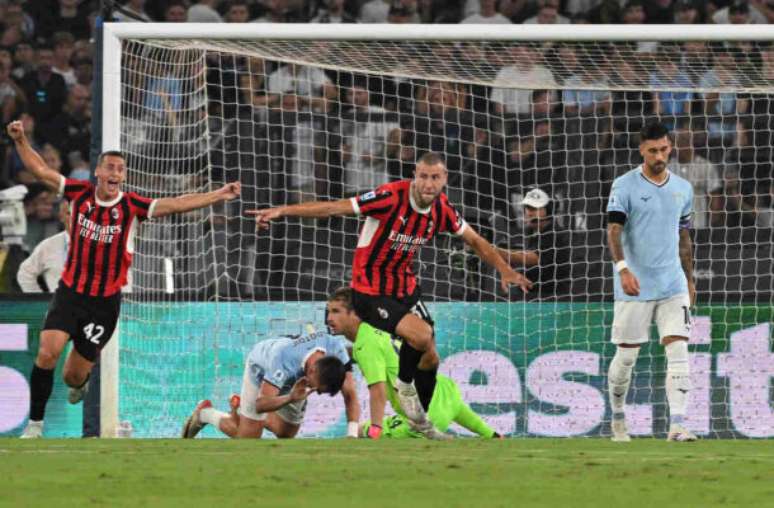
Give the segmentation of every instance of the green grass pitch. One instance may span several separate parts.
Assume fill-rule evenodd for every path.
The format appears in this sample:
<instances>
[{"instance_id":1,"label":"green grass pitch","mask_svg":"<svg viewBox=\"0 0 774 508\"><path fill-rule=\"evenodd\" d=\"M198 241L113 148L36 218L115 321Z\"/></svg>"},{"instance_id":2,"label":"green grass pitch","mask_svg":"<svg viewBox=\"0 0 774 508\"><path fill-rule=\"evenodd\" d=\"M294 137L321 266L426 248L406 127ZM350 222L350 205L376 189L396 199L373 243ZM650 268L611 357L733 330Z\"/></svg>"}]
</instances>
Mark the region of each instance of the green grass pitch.
<instances>
[{"instance_id":1,"label":"green grass pitch","mask_svg":"<svg viewBox=\"0 0 774 508\"><path fill-rule=\"evenodd\" d=\"M343 440L241 441L211 440L36 440L0 439L0 507L177 506L330 507L520 507L524 506L626 508L637 506L657 507L774 506L774 441L733 441L707 440L694 443L668 443L660 440L644 439L622 444L599 439L512 439L497 441L462 439L441 443L422 440L389 441Z\"/></svg>"}]
</instances>

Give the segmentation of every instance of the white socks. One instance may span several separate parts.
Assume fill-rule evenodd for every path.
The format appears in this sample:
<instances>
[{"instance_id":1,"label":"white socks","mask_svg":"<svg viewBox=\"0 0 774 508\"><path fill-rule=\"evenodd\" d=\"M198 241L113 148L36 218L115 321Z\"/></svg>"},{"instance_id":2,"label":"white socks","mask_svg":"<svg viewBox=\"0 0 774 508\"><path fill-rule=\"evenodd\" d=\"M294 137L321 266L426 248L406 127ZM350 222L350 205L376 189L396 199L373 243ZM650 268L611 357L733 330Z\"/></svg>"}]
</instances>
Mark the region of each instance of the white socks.
<instances>
[{"instance_id":1,"label":"white socks","mask_svg":"<svg viewBox=\"0 0 774 508\"><path fill-rule=\"evenodd\" d=\"M690 372L688 352L688 345L686 340L679 340L669 344L665 347L665 351L667 360L666 384L666 391L670 412L670 424L682 424L686 412L687 398L690 387Z\"/></svg>"},{"instance_id":2,"label":"white socks","mask_svg":"<svg viewBox=\"0 0 774 508\"><path fill-rule=\"evenodd\" d=\"M618 347L609 367L608 376L608 390L611 407L614 419L622 419L624 416L624 406L631 380L633 370L640 348L636 347L630 348Z\"/></svg>"},{"instance_id":3,"label":"white socks","mask_svg":"<svg viewBox=\"0 0 774 508\"><path fill-rule=\"evenodd\" d=\"M199 418L201 422L213 425L218 429L221 418L230 416L229 414L212 408L205 408L200 411Z\"/></svg>"}]
</instances>

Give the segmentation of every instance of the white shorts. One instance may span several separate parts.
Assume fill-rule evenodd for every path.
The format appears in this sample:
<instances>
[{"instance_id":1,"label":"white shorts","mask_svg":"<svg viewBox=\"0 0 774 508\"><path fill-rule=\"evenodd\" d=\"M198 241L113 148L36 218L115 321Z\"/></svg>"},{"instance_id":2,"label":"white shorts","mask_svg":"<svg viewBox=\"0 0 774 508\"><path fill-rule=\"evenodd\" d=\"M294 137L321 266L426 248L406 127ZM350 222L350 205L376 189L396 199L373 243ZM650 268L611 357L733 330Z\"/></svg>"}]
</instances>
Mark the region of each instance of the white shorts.
<instances>
[{"instance_id":1,"label":"white shorts","mask_svg":"<svg viewBox=\"0 0 774 508\"><path fill-rule=\"evenodd\" d=\"M256 385L251 376L250 365L246 363L244 371L240 397L240 401L239 414L251 420L262 421L266 419L268 413L257 413L255 403L260 393L260 387ZM276 414L286 422L290 424L299 425L302 423L306 409L307 399L290 403L277 410Z\"/></svg>"},{"instance_id":2,"label":"white shorts","mask_svg":"<svg viewBox=\"0 0 774 508\"><path fill-rule=\"evenodd\" d=\"M663 300L641 301L616 301L614 305L614 316L612 328L612 343L617 344L625 343L632 344L641 344L649 341L651 324L655 320L658 329L660 341L669 336L690 337L691 324L690 315L690 303L688 294L680 294Z\"/></svg>"}]
</instances>

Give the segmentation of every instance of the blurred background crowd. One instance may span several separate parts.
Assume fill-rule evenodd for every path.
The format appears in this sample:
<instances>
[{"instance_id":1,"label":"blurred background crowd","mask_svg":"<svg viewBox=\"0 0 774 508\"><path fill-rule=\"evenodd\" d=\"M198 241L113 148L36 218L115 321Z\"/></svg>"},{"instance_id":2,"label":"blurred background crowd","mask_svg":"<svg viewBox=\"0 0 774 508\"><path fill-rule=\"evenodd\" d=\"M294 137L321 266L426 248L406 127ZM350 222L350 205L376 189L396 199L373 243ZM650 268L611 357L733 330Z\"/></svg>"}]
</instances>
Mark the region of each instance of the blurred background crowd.
<instances>
[{"instance_id":1,"label":"blurred background crowd","mask_svg":"<svg viewBox=\"0 0 774 508\"><path fill-rule=\"evenodd\" d=\"M605 205L612 180L640 163L637 132L646 120L658 117L671 127L676 145L670 170L694 183L694 227L708 263L743 259L745 246L770 246L774 223L772 173L774 109L769 93L700 92L722 84L743 87L774 79L774 45L745 43L715 45L702 42L667 44L643 43L614 45L542 44L437 45L438 58L491 70L490 86L324 70L265 59L214 52L207 57L205 94L187 89L175 75L175 67L151 70L142 51L128 53L124 81L126 149L141 155L147 143L182 139L190 111L205 110L212 134L207 155L214 179L242 179L249 207L350 196L391 180L410 176L414 161L426 151L437 151L446 157L450 175L448 193L468 220L498 245L538 252L538 264L522 267L539 283L532 297L546 299L609 291L604 260ZM114 19L125 22L312 23L741 24L774 22L774 0L243 0L131 1L118 3ZM0 0L0 112L3 124L21 118L27 135L49 166L72 178L89 179L94 51L93 31L99 2L75 0ZM301 288L304 273L318 273L321 281L332 278L329 262L345 267L357 225L351 220L312 232L314 242L294 242L293 223L270 241L256 237L248 220L235 225L215 220L211 225L225 233L224 271L237 267L230 277L239 296L259 297L257 288ZM0 147L0 189L23 183L29 190L23 201L29 229L14 262L4 263L1 291L19 291L18 266L41 242L63 230L57 197L33 180L6 139ZM487 287L474 260L451 243L431 253L433 271L445 266L446 274L430 274L428 281L447 280L446 290L429 289L450 297L473 298ZM176 131L153 132L154 117ZM515 82L536 83L535 89L496 86ZM340 253L320 252L320 245L341 246ZM752 259L769 259L772 253L757 250ZM193 61L179 66L192 76ZM175 174L174 161L161 169ZM43 276L37 290L49 289ZM246 260L245 251L259 252Z\"/></svg>"}]
</instances>

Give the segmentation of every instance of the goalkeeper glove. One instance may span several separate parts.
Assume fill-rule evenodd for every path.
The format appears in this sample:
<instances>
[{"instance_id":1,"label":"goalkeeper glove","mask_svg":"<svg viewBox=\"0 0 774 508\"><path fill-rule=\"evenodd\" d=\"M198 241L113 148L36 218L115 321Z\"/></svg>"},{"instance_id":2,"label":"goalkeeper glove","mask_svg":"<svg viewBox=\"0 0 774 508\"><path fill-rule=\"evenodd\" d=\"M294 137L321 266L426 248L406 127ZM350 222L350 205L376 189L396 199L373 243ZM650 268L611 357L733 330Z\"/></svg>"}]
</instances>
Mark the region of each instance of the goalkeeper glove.
<instances>
[{"instance_id":1,"label":"goalkeeper glove","mask_svg":"<svg viewBox=\"0 0 774 508\"><path fill-rule=\"evenodd\" d=\"M378 439L381 435L382 431L382 427L378 425L374 424L371 424L367 429L366 433L366 437L370 438L371 439Z\"/></svg>"}]
</instances>

